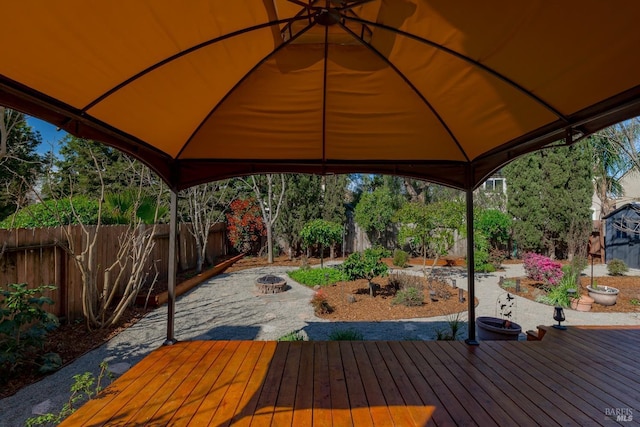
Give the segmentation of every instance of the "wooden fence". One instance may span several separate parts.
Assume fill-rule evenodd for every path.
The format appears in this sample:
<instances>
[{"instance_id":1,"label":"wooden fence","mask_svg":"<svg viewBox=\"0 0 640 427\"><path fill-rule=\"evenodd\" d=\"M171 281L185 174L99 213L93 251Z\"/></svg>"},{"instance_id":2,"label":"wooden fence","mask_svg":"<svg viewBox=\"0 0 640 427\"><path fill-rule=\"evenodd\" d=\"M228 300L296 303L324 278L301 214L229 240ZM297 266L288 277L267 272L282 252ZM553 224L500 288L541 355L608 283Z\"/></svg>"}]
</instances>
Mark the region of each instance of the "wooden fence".
<instances>
[{"instance_id":1,"label":"wooden fence","mask_svg":"<svg viewBox=\"0 0 640 427\"><path fill-rule=\"evenodd\" d=\"M73 320L82 318L82 280L80 272L71 256L64 248L67 244L67 238L62 228L24 229L0 230L0 241L3 245L0 249L0 285L4 290L10 283L27 283L31 289L42 285L53 285L57 288L45 294L56 303L47 309L58 316ZM101 226L97 238L98 285L100 290L104 279L104 269L112 264L116 258L119 246L119 239L127 226ZM156 227L154 248L146 267L149 274L149 282L158 272L158 282L168 280L169 224L161 224ZM178 272L195 268L197 257L195 240L189 231L190 224L180 224L178 231L177 260ZM211 262L217 257L227 254L226 233L224 223L219 223L211 228L207 248L207 259ZM70 226L70 234L79 248L86 237L80 226ZM95 232L95 227L89 227L90 232ZM118 271L113 271L111 277L115 277Z\"/></svg>"}]
</instances>

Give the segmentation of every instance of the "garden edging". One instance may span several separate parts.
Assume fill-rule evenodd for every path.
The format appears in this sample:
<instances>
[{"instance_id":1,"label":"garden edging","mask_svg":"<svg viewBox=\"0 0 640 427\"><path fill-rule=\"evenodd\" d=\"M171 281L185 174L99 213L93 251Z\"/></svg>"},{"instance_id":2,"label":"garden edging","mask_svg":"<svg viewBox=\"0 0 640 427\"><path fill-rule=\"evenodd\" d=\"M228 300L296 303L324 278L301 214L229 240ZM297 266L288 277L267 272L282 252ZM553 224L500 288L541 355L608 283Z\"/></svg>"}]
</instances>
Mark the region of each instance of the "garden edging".
<instances>
[{"instance_id":1,"label":"garden edging","mask_svg":"<svg viewBox=\"0 0 640 427\"><path fill-rule=\"evenodd\" d=\"M237 261L246 255L243 253L220 263L209 269L199 274L176 285L175 293L177 297L185 293L204 281L223 272L230 266ZM136 305L141 306L147 305L150 308L155 308L165 304L168 300L168 291L149 296L148 301L147 300L147 295L139 294L136 299Z\"/></svg>"}]
</instances>

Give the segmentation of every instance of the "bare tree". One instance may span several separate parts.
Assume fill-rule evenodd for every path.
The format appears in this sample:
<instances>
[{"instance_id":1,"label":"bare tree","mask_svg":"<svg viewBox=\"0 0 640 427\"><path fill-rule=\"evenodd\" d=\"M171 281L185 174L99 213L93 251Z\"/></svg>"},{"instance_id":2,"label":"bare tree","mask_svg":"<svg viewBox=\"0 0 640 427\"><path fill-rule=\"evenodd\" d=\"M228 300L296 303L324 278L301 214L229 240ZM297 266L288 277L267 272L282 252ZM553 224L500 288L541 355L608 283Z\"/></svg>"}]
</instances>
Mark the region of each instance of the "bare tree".
<instances>
[{"instance_id":1,"label":"bare tree","mask_svg":"<svg viewBox=\"0 0 640 427\"><path fill-rule=\"evenodd\" d=\"M6 156L7 152L7 145L9 137L14 128L23 120L23 116L19 113L14 110L6 108L7 107L0 106L0 158Z\"/></svg>"},{"instance_id":2,"label":"bare tree","mask_svg":"<svg viewBox=\"0 0 640 427\"><path fill-rule=\"evenodd\" d=\"M195 240L198 254L197 260L196 271L198 273L202 272L205 260L210 262L213 260L206 260L206 253L208 238L211 228L214 224L223 220L226 206L229 202L227 199L229 192L229 180L213 182L191 187L186 190L187 210L188 218L192 225L190 231Z\"/></svg>"},{"instance_id":3,"label":"bare tree","mask_svg":"<svg viewBox=\"0 0 640 427\"><path fill-rule=\"evenodd\" d=\"M149 277L148 262L155 244L153 238L157 225L163 191L161 184L157 185L152 224L147 226L138 212L151 185L154 181L148 168L137 162L131 161L131 168L136 172L131 174L131 184L133 199L126 210L119 213L129 218L125 230L118 239L119 246L116 257L112 264L103 268L98 263L97 255L99 231L104 226L102 220L105 207L105 187L102 175L103 166L92 152L91 156L101 184L98 205L97 224L87 225L73 207L73 193L67 195L71 203L72 212L82 234L82 239L76 239L71 225L61 226L66 241L58 242L72 258L82 277L82 303L86 324L89 329L109 327L117 323L127 308L132 306L138 293ZM103 287L99 288L99 274L103 274ZM60 223L64 223L59 212L54 212ZM153 278L153 283L157 278L157 274Z\"/></svg>"},{"instance_id":4,"label":"bare tree","mask_svg":"<svg viewBox=\"0 0 640 427\"><path fill-rule=\"evenodd\" d=\"M267 243L268 263L273 263L273 228L279 214L279 211L283 201L285 192L285 174L279 174L280 182L279 195L276 186L276 181L279 175L267 174L263 176L265 182L261 182L260 178L256 179L256 176L251 176L250 182L246 180L242 180L248 187L252 189L260 206L267 233Z\"/></svg>"}]
</instances>

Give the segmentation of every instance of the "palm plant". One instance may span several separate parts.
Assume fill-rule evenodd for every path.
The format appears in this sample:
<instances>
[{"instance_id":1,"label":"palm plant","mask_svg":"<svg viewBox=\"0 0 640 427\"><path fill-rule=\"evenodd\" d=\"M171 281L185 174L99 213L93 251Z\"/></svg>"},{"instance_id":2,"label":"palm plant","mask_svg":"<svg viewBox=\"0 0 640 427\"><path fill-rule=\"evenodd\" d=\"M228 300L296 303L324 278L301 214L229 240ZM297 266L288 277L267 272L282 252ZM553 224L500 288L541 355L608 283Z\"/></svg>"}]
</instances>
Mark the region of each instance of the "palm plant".
<instances>
[{"instance_id":1,"label":"palm plant","mask_svg":"<svg viewBox=\"0 0 640 427\"><path fill-rule=\"evenodd\" d=\"M637 140L640 135L640 120L636 118L604 129L588 138L589 144L593 152L593 167L595 192L601 202L600 218L609 213L613 205L612 200L623 195L624 191L620 182L621 178L628 172L633 170L640 171L640 163L637 152Z\"/></svg>"}]
</instances>

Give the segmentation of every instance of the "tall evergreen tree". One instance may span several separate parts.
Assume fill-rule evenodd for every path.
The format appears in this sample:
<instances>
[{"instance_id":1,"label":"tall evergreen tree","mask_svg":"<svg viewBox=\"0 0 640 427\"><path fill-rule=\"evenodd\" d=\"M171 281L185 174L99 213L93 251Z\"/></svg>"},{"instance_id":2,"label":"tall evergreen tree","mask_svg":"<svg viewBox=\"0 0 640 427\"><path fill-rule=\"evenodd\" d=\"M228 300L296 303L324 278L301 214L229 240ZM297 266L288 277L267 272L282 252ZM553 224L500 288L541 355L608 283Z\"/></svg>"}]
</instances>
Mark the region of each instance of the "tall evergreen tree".
<instances>
[{"instance_id":1,"label":"tall evergreen tree","mask_svg":"<svg viewBox=\"0 0 640 427\"><path fill-rule=\"evenodd\" d=\"M0 220L5 218L30 202L29 195L40 177L43 170L43 160L36 151L37 147L41 142L40 134L32 129L27 123L23 114L13 110L2 108L0 119L3 124L2 140L5 145L4 150L0 156L0 184L2 191L0 191Z\"/></svg>"},{"instance_id":2,"label":"tall evergreen tree","mask_svg":"<svg viewBox=\"0 0 640 427\"><path fill-rule=\"evenodd\" d=\"M592 176L590 152L584 144L578 144L568 147L557 147L527 155L506 166L504 172L507 178L508 212L514 219L514 238L520 252L531 251L543 252L553 257L573 256L568 251L569 246L574 247L569 240L569 229L589 229L591 197L593 189L591 180Z\"/></svg>"},{"instance_id":3,"label":"tall evergreen tree","mask_svg":"<svg viewBox=\"0 0 640 427\"><path fill-rule=\"evenodd\" d=\"M322 197L322 219L334 223L339 224L343 226L343 236L345 232L344 228L347 219L345 206L347 194L348 179L348 175L330 175L324 177L324 187ZM333 243L330 247L330 255L332 259L336 254L337 243Z\"/></svg>"},{"instance_id":4,"label":"tall evergreen tree","mask_svg":"<svg viewBox=\"0 0 640 427\"><path fill-rule=\"evenodd\" d=\"M346 175L330 175L324 177L324 187L322 191L322 219L336 223L343 224L346 220L346 212L345 205L347 192L348 178Z\"/></svg>"},{"instance_id":5,"label":"tall evergreen tree","mask_svg":"<svg viewBox=\"0 0 640 427\"><path fill-rule=\"evenodd\" d=\"M135 161L116 149L101 143L76 137L68 134L61 142L58 159L54 161L55 171L48 190L51 196L56 197L72 194L92 197L98 194L101 188L100 173L106 188L115 193L123 191L129 186L134 168Z\"/></svg>"},{"instance_id":6,"label":"tall evergreen tree","mask_svg":"<svg viewBox=\"0 0 640 427\"><path fill-rule=\"evenodd\" d=\"M286 177L286 189L281 212L276 225L276 230L280 237L284 239L289 249L289 256L292 257L300 250L300 246L302 242L300 233L306 223L321 217L321 179L318 175L295 174L288 174Z\"/></svg>"}]
</instances>

